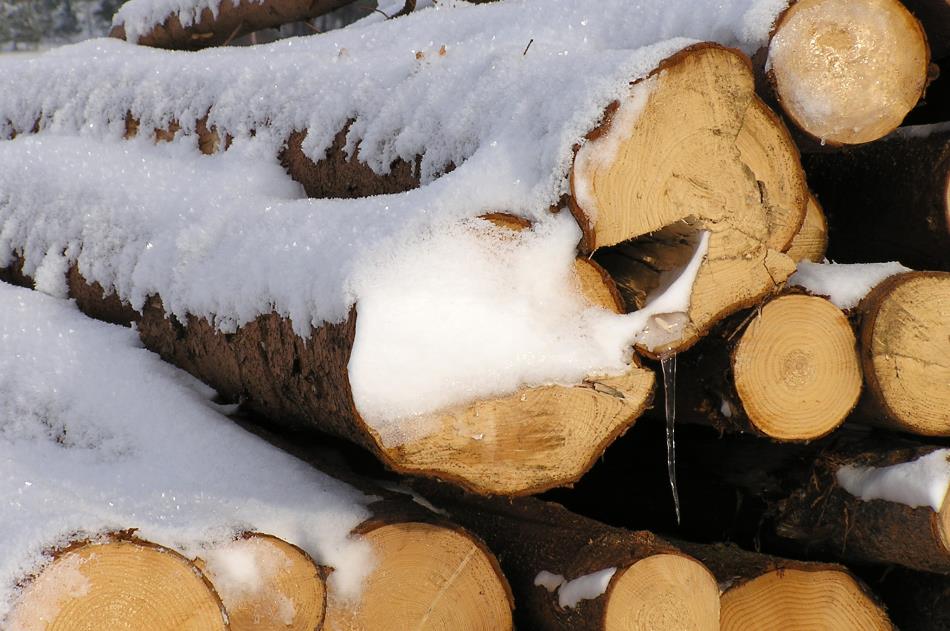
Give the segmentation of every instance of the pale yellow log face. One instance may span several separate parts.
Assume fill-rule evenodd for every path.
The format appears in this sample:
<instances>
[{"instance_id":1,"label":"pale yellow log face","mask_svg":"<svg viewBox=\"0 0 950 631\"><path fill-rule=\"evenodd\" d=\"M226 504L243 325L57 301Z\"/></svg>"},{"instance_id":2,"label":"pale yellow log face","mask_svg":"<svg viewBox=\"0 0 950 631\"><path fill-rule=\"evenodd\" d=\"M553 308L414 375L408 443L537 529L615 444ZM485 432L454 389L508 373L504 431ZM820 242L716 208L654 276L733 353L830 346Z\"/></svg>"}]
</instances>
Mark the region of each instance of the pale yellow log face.
<instances>
[{"instance_id":1,"label":"pale yellow log face","mask_svg":"<svg viewBox=\"0 0 950 631\"><path fill-rule=\"evenodd\" d=\"M364 535L373 548L377 566L364 583L361 599L356 604L335 599L331 590L325 626L326 631L386 631L400 629L419 631L506 631L512 628L511 607L506 587L486 552L470 538L457 531L424 523L401 523L382 526Z\"/></svg>"},{"instance_id":2,"label":"pale yellow log face","mask_svg":"<svg viewBox=\"0 0 950 631\"><path fill-rule=\"evenodd\" d=\"M760 186L762 199L767 213L769 228L768 247L777 251L786 251L801 228L806 212L807 190L804 173L797 148L790 134L776 114L760 99L755 97L748 109L736 140L741 159L751 170Z\"/></svg>"},{"instance_id":3,"label":"pale yellow log face","mask_svg":"<svg viewBox=\"0 0 950 631\"><path fill-rule=\"evenodd\" d=\"M613 578L607 592L608 601L605 613L604 631L670 631L684 629L699 631L717 631L719 627L719 589L713 576L702 564L681 555L660 554L649 557L616 574Z\"/></svg>"},{"instance_id":4,"label":"pale yellow log face","mask_svg":"<svg viewBox=\"0 0 950 631\"><path fill-rule=\"evenodd\" d=\"M814 196L809 194L806 209L806 214L802 226L793 239L791 244L786 253L791 259L797 263L804 260L819 263L824 259L828 240L828 233L827 221L821 208Z\"/></svg>"},{"instance_id":5,"label":"pale yellow log face","mask_svg":"<svg viewBox=\"0 0 950 631\"><path fill-rule=\"evenodd\" d=\"M781 297L767 304L744 332L734 355L733 366L736 388L750 422L761 432L776 439L805 440L819 437L831 431L840 424L855 405L861 390L862 380L854 333L842 311L825 299L811 296L794 295Z\"/></svg>"},{"instance_id":6,"label":"pale yellow log face","mask_svg":"<svg viewBox=\"0 0 950 631\"><path fill-rule=\"evenodd\" d=\"M218 597L193 564L176 553L153 545L121 540L100 544L88 544L60 555L24 590L4 628L19 631L138 631L145 629L156 631L210 631L227 629L225 614Z\"/></svg>"},{"instance_id":7,"label":"pale yellow log face","mask_svg":"<svg viewBox=\"0 0 950 631\"><path fill-rule=\"evenodd\" d=\"M202 568L218 592L228 612L231 631L312 631L319 628L323 621L325 606L325 586L320 570L309 556L298 548L276 537L256 533L225 545L210 555ZM243 567L234 569L235 562ZM231 576L237 570L239 577ZM239 576L250 573L254 576Z\"/></svg>"},{"instance_id":8,"label":"pale yellow log face","mask_svg":"<svg viewBox=\"0 0 950 631\"><path fill-rule=\"evenodd\" d=\"M758 631L889 630L893 628L884 612L873 602L852 577L842 571L806 571L794 569L772 571L724 592L722 596L721 629L725 631Z\"/></svg>"},{"instance_id":9,"label":"pale yellow log face","mask_svg":"<svg viewBox=\"0 0 950 631\"><path fill-rule=\"evenodd\" d=\"M916 433L937 436L950 436L950 272L923 276L910 276L881 301L871 332L869 349L865 333L865 366L870 362L874 380L890 416L902 427Z\"/></svg>"},{"instance_id":10,"label":"pale yellow log face","mask_svg":"<svg viewBox=\"0 0 950 631\"><path fill-rule=\"evenodd\" d=\"M875 140L895 129L920 99L926 84L929 52L922 28L898 0L801 0L792 5L778 26L769 46L769 65L781 105L798 126L818 139L841 144L857 144Z\"/></svg>"}]
</instances>

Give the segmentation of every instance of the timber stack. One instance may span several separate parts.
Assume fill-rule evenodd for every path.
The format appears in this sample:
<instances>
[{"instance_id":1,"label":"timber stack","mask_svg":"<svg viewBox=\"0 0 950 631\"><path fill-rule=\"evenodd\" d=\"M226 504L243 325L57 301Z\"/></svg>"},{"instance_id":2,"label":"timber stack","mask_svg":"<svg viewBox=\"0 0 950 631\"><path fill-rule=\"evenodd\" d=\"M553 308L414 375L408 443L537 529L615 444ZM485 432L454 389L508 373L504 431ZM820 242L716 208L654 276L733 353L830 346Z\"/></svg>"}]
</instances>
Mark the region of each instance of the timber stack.
<instances>
[{"instance_id":1,"label":"timber stack","mask_svg":"<svg viewBox=\"0 0 950 631\"><path fill-rule=\"evenodd\" d=\"M606 3L596 9L564 0L371 2L365 16L339 30L242 47L248 34L306 23L356 3L346 0L130 0L116 13L110 37L0 65L10 89L0 95L0 303L23 308L40 292L55 296L61 326L129 327L183 400L202 396L191 460L215 451L209 428L239 424L286 455L288 477L313 475L315 492L340 486L328 508L303 513L296 498L275 487L272 498L196 494L185 501L212 506L200 525L181 522L179 500L157 482L139 487L160 500L153 510L132 510L54 470L48 478L82 507L72 519L17 512L18 524L47 519L48 538L21 544L0 594L0 627L25 630L98 628L366 630L399 629L942 629L950 618L950 61L950 1L832 0ZM121 444L122 431L49 420L64 404L27 397L0 411L0 447L45 435L67 452L87 438ZM40 375L27 324L0 318L1 369ZM185 457L171 449L152 454L157 467ZM43 429L29 433L12 416L41 419ZM178 410L156 395L155 414L175 416ZM116 447L116 459L142 452L131 443ZM109 478L110 455L89 480Z\"/></svg>"}]
</instances>

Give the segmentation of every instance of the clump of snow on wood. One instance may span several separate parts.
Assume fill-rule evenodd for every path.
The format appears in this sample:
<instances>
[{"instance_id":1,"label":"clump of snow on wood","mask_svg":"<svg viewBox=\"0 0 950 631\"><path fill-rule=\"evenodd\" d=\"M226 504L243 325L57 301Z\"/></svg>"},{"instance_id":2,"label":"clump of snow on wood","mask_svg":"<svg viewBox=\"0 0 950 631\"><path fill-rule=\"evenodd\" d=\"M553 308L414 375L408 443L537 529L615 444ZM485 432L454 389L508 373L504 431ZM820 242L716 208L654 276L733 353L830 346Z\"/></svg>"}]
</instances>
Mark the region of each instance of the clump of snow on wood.
<instances>
[{"instance_id":1,"label":"clump of snow on wood","mask_svg":"<svg viewBox=\"0 0 950 631\"><path fill-rule=\"evenodd\" d=\"M814 295L828 296L832 303L842 309L853 309L875 286L890 276L911 271L898 262L855 264L817 263L803 261L798 264L796 272L789 278L789 285L802 287Z\"/></svg>"},{"instance_id":2,"label":"clump of snow on wood","mask_svg":"<svg viewBox=\"0 0 950 631\"><path fill-rule=\"evenodd\" d=\"M127 41L136 43L140 37L152 30L155 26L163 24L170 16L177 16L184 28L190 26L199 20L203 11L207 9L216 17L222 0L129 0L120 7L113 17L113 26L124 26ZM266 0L226 0L230 3L261 3Z\"/></svg>"},{"instance_id":3,"label":"clump of snow on wood","mask_svg":"<svg viewBox=\"0 0 950 631\"><path fill-rule=\"evenodd\" d=\"M553 592L565 583L565 577L559 574L555 574L546 570L541 570L536 576L533 582L534 585L544 587L549 592Z\"/></svg>"},{"instance_id":4,"label":"clump of snow on wood","mask_svg":"<svg viewBox=\"0 0 950 631\"><path fill-rule=\"evenodd\" d=\"M88 561L76 553L60 559L45 572L29 583L23 590L28 590L35 607L29 611L24 611L13 620L5 621L12 626L12 631L45 631L50 623L60 614L62 606L71 600L85 596L91 587L91 583L80 568ZM0 612L5 612L8 605L5 598L0 604ZM0 613L1 621L4 613Z\"/></svg>"},{"instance_id":5,"label":"clump of snow on wood","mask_svg":"<svg viewBox=\"0 0 950 631\"><path fill-rule=\"evenodd\" d=\"M581 600L587 600L597 598L605 593L609 584L617 569L616 567L611 567L593 573L581 576L565 583L558 588L558 603L560 607L576 608Z\"/></svg>"},{"instance_id":6,"label":"clump of snow on wood","mask_svg":"<svg viewBox=\"0 0 950 631\"><path fill-rule=\"evenodd\" d=\"M839 468L836 473L837 483L850 494L866 501L878 499L902 504L912 507L928 506L936 512L940 511L950 492L950 449L937 449L915 460L883 467L871 467L847 465Z\"/></svg>"},{"instance_id":7,"label":"clump of snow on wood","mask_svg":"<svg viewBox=\"0 0 950 631\"><path fill-rule=\"evenodd\" d=\"M278 548L258 538L239 539L203 552L203 557L208 571L213 579L215 589L226 606L256 598L264 602L276 604L276 612L285 626L293 622L295 611L294 603L290 599L273 588L275 577L291 565L291 560Z\"/></svg>"},{"instance_id":8,"label":"clump of snow on wood","mask_svg":"<svg viewBox=\"0 0 950 631\"><path fill-rule=\"evenodd\" d=\"M135 527L141 537L180 550L188 556L203 556L203 548L219 545L248 530L270 533L300 546L320 562L336 568L329 582L343 594L356 595L363 577L373 568L369 545L349 539L348 532L368 517L370 498L252 436L219 413L211 400L214 391L140 347L135 331L94 321L79 313L72 303L0 283L0 495L0 521L4 529L0 544L0 619L6 613L15 594L15 582L36 571L49 551L72 540Z\"/></svg>"}]
</instances>

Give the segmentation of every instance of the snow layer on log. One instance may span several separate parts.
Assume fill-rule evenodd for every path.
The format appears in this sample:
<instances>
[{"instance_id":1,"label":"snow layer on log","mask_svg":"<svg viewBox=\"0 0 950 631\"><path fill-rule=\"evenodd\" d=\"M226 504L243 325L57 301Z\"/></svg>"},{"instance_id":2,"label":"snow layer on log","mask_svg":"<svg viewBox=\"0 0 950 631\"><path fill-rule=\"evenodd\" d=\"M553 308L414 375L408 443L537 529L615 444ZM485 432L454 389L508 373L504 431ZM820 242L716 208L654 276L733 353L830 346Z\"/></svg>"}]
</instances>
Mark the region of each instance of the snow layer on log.
<instances>
[{"instance_id":1,"label":"snow layer on log","mask_svg":"<svg viewBox=\"0 0 950 631\"><path fill-rule=\"evenodd\" d=\"M128 112L146 129L164 128L176 119L186 134L194 131L195 121L207 115L207 127L232 136L267 135L276 151L293 131L307 131L303 151L317 161L349 121L346 150L383 174L398 157L411 164L421 155L420 175L424 185L452 166L484 173L483 181L512 183L513 196L502 208L516 213L554 204L568 189L566 177L576 144L599 123L607 105L625 95L631 81L644 77L658 62L697 39L741 45L750 53L766 41L771 20L785 2L736 0L698 8L691 0L654 0L633 11L625 0L596 3L526 0L475 5L453 1L394 20L351 26L328 35L288 39L265 46L212 49L191 53L150 49L111 39L90 40L25 61L0 61L0 73L15 90L0 91L0 136L28 132L40 118L44 129L121 137Z\"/></svg>"},{"instance_id":2,"label":"snow layer on log","mask_svg":"<svg viewBox=\"0 0 950 631\"><path fill-rule=\"evenodd\" d=\"M939 449L915 460L884 467L843 466L836 471L836 479L839 485L852 495L866 501L878 499L907 505L911 507L928 506L939 513L950 491L950 449Z\"/></svg>"},{"instance_id":3,"label":"snow layer on log","mask_svg":"<svg viewBox=\"0 0 950 631\"><path fill-rule=\"evenodd\" d=\"M453 172L430 186L402 194L351 200L296 199L301 192L256 140L237 141L228 153L199 156L184 142L156 145L146 140L113 142L45 134L0 142L0 266L11 265L17 253L25 258L23 272L35 278L38 290L65 296L65 271L74 264L86 280L114 289L119 298L140 310L150 295L160 295L165 309L184 322L186 314L204 317L226 332L271 311L291 318L299 335L308 337L314 325L342 320L355 303L359 316L349 372L355 402L362 417L381 431L388 446L425 432L426 427L402 427L394 421L457 404L513 392L524 386L579 383L589 376L619 374L628 368L630 348L634 342L660 343L688 309L693 281L706 252L709 237L701 235L690 263L642 310L621 316L584 302L574 284L574 256L580 232L569 213L543 213L531 229L515 233L476 218L486 200L498 195L498 188Z\"/></svg>"},{"instance_id":4,"label":"snow layer on log","mask_svg":"<svg viewBox=\"0 0 950 631\"><path fill-rule=\"evenodd\" d=\"M169 16L176 15L184 27L190 26L199 20L202 12L207 9L216 17L222 0L129 0L120 7L113 17L112 21L113 27L123 25L125 29L126 37L132 43L137 42L140 36L148 32L155 26L163 23ZM266 0L245 0L261 4Z\"/></svg>"},{"instance_id":5,"label":"snow layer on log","mask_svg":"<svg viewBox=\"0 0 950 631\"><path fill-rule=\"evenodd\" d=\"M798 264L796 272L789 279L789 285L802 287L814 295L827 296L833 304L842 309L853 309L875 286L890 276L911 271L897 262L857 264L816 263L803 261Z\"/></svg>"},{"instance_id":6,"label":"snow layer on log","mask_svg":"<svg viewBox=\"0 0 950 631\"><path fill-rule=\"evenodd\" d=\"M0 508L0 620L5 615L16 593L15 583L39 568L52 550L77 539L135 527L140 536L167 543L188 555L206 555L205 547L223 543L248 530L272 533L302 547L320 562L336 568L329 580L345 594L356 595L362 578L373 568L369 547L348 538L349 531L371 515L365 506L373 499L317 471L242 430L223 416L212 401L213 391L141 348L134 331L88 319L69 302L0 283L0 493L5 498Z\"/></svg>"}]
</instances>

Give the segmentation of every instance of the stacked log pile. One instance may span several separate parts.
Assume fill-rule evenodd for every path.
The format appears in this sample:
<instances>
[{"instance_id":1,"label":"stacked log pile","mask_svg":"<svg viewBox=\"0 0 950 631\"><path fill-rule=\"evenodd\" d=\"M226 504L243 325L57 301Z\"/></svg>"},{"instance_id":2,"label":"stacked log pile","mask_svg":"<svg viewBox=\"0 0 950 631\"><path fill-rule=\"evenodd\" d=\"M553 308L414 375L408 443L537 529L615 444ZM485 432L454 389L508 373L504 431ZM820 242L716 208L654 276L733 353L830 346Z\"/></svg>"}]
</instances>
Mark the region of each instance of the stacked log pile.
<instances>
[{"instance_id":1,"label":"stacked log pile","mask_svg":"<svg viewBox=\"0 0 950 631\"><path fill-rule=\"evenodd\" d=\"M590 372L572 384L553 379L411 415L424 430L394 441L361 404L352 361L370 317L357 297L336 321L305 320L277 300L250 316L191 309L151 275L139 297L129 280L83 254L122 249L95 240L106 215L97 215L61 240L41 241L53 215L17 216L16 200L50 181L0 179L0 281L60 293L91 318L134 327L144 347L212 387L272 442L323 469L328 465L300 443L325 434L334 454L360 471L399 483L401 494L354 476L352 483L377 498L351 536L372 546L375 561L356 602L335 596L325 568L291 542L254 530L223 545L258 569L274 569L253 592L233 585L210 549L207 558L185 558L171 541L139 540L135 523L52 550L42 571L23 578L4 628L375 629L943 629L950 618L950 121L950 100L942 96L950 69L950 5L942 0L797 0L773 14L767 38L682 41L658 54L603 107L579 104L571 120L572 148L557 167L558 193L528 208L479 208L464 217L497 242L514 242L551 221L568 222L578 235L569 257L572 290L583 307L632 327L620 370ZM139 74L134 95L104 86L79 104L59 95L29 103L0 101L0 159L4 148L106 126L111 147L186 147L197 161L249 154L248 141L259 141L312 203L391 204L437 185L449 190L467 165L444 155L386 152L386 165L364 161L360 143L381 143L357 107L323 130L275 105L282 95L261 95L241 119L217 114L215 98L232 102L240 92L175 99L160 116L137 100L154 98L160 80ZM242 34L324 15L349 1L231 0L142 20L133 0L111 33L136 55L140 46L193 51L226 46ZM393 37L443 11L459 11L457 19L511 8L502 0L478 8L407 1L368 17ZM463 110L471 134L437 124L412 129L407 146L478 144L479 113ZM430 42L403 83L441 80L433 60L456 53ZM95 203L78 198L76 216L93 216ZM735 0L753 15L774 3ZM288 244L276 239L260 248L261 260ZM372 454L376 469L336 437ZM694 37L696 27L685 21L676 36ZM144 240L169 239L145 225ZM371 218L351 231L377 232ZM519 182L484 182L518 191ZM197 86L211 74L181 79ZM326 139L322 155L308 148Z\"/></svg>"}]
</instances>

